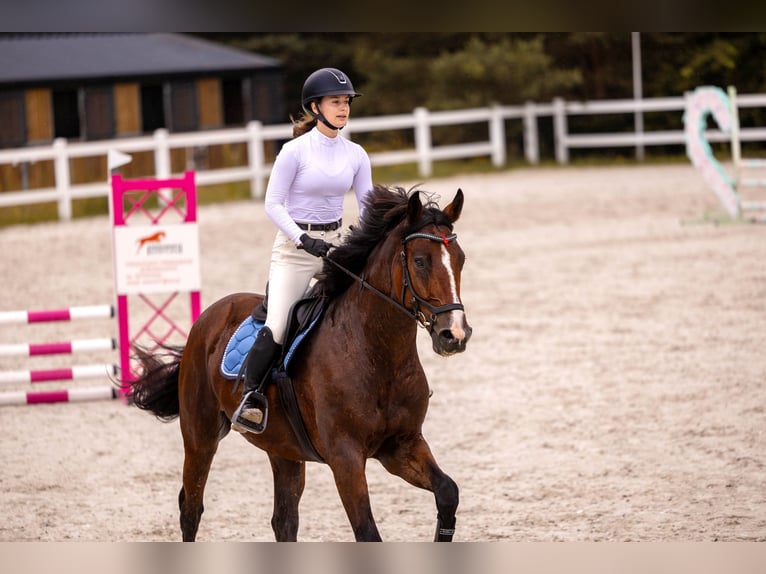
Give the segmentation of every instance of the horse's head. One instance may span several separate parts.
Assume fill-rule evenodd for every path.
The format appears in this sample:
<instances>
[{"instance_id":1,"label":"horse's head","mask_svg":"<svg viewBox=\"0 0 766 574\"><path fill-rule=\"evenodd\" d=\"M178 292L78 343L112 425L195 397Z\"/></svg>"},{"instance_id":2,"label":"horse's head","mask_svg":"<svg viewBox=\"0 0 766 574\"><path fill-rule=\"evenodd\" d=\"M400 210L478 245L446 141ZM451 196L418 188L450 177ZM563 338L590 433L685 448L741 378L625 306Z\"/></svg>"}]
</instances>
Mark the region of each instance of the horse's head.
<instances>
[{"instance_id":1,"label":"horse's head","mask_svg":"<svg viewBox=\"0 0 766 574\"><path fill-rule=\"evenodd\" d=\"M326 297L333 299L345 292L353 281L360 283L365 291L373 291L376 296L368 300L377 302L383 299L386 312L396 307L431 333L434 351L441 355L449 355L464 351L473 329L467 323L460 295L460 278L465 256L453 232L453 225L459 218L463 204L463 192L459 189L451 203L443 211L434 200L427 199L424 205L421 199L425 192L375 185L367 198L359 226L352 226L344 242L330 252L320 279L322 290Z\"/></svg>"},{"instance_id":2,"label":"horse's head","mask_svg":"<svg viewBox=\"0 0 766 574\"><path fill-rule=\"evenodd\" d=\"M460 216L464 199L462 190L458 189L454 199L445 209L441 210L430 202L424 206L418 192L413 193L408 201L406 222L407 230L402 240L401 262L402 268L402 304L416 315L420 324L428 329L432 339L433 351L440 355L446 356L464 351L473 331L467 322L460 296L461 273L465 260L465 255L457 241L457 237L453 232L453 225Z\"/></svg>"}]
</instances>

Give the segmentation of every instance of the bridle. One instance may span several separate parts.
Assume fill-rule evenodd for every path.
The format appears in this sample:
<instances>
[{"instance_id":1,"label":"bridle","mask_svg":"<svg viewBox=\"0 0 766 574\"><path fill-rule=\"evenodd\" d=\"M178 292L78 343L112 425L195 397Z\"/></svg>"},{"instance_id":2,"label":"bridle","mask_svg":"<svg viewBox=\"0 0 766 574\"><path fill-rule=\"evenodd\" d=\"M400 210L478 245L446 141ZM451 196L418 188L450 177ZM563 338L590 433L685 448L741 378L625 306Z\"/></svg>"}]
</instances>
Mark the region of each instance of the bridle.
<instances>
[{"instance_id":1,"label":"bridle","mask_svg":"<svg viewBox=\"0 0 766 574\"><path fill-rule=\"evenodd\" d=\"M452 303L435 307L416 293L412 284L409 271L407 264L407 246L408 242L414 239L426 239L448 245L457 238L457 234L443 235L439 236L423 233L413 233L403 239L401 255L403 278L401 302L404 307L407 288L412 296L411 303L413 306L413 315L420 325L432 332L434 324L438 315L447 312L454 310L464 310L464 306L460 303ZM430 313L430 317L427 318L424 312L419 309L421 305L427 309Z\"/></svg>"},{"instance_id":2,"label":"bridle","mask_svg":"<svg viewBox=\"0 0 766 574\"><path fill-rule=\"evenodd\" d=\"M365 280L344 267L327 256L323 256L324 260L329 262L337 268L351 277L363 287L379 296L416 321L418 325L433 333L434 326L438 315L455 310L464 310L464 305L460 303L454 303L438 306L432 305L416 293L412 283L407 263L407 244L414 239L426 239L447 245L457 239L457 234L443 235L435 235L417 232L406 236L402 241L401 259L402 265L402 278L401 303L371 285ZM406 306L406 300L407 290L411 296L410 304L413 305L411 309ZM430 312L430 316L421 310L421 306L426 308Z\"/></svg>"}]
</instances>

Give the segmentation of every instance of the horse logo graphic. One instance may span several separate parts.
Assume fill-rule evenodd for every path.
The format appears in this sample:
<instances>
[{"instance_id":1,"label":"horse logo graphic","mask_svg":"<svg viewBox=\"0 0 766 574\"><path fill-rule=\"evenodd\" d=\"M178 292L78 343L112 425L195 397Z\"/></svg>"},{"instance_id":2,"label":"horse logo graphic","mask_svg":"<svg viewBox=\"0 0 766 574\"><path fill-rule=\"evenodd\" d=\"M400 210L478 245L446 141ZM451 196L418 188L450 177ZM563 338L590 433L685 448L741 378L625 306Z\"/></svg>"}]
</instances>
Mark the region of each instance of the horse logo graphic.
<instances>
[{"instance_id":1,"label":"horse logo graphic","mask_svg":"<svg viewBox=\"0 0 766 574\"><path fill-rule=\"evenodd\" d=\"M159 231L155 233L135 240L138 245L137 249L137 253L139 253L142 247L145 245L156 243L160 243L166 236L166 233L163 231Z\"/></svg>"}]
</instances>

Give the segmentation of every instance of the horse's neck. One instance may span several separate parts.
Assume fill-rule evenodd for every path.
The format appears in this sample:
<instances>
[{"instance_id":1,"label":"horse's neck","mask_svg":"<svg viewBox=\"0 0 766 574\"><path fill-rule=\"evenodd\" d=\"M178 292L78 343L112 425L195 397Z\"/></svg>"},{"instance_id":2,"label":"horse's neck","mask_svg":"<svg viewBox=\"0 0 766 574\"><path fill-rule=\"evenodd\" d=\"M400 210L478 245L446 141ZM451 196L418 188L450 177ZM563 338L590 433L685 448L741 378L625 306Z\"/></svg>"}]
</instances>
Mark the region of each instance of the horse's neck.
<instances>
[{"instance_id":1,"label":"horse's neck","mask_svg":"<svg viewBox=\"0 0 766 574\"><path fill-rule=\"evenodd\" d=\"M335 315L340 323L357 331L369 347L376 355L383 356L396 363L411 359L416 353L417 324L413 318L407 316L391 301L386 300L369 290L353 285L336 303Z\"/></svg>"}]
</instances>

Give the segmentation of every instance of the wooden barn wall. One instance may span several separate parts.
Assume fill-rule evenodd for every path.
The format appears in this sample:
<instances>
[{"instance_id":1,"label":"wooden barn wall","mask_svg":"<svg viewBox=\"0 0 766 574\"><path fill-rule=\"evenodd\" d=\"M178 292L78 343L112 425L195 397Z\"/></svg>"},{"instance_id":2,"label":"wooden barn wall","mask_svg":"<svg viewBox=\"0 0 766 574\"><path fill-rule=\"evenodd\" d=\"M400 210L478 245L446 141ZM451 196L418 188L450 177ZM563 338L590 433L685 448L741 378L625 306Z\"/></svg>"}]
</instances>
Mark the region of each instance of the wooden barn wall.
<instances>
[{"instance_id":1,"label":"wooden barn wall","mask_svg":"<svg viewBox=\"0 0 766 574\"><path fill-rule=\"evenodd\" d=\"M27 136L27 142L33 144L48 143L52 141L53 137L52 105L50 88L30 88L25 91L25 100Z\"/></svg>"},{"instance_id":2,"label":"wooden barn wall","mask_svg":"<svg viewBox=\"0 0 766 574\"><path fill-rule=\"evenodd\" d=\"M51 92L49 88L26 88L23 93L24 103L24 116L26 139L29 144L50 144L53 139L53 128ZM27 162L17 165L4 164L0 169L0 191L14 191L23 189L51 187L54 183L54 166L52 161Z\"/></svg>"},{"instance_id":3,"label":"wooden barn wall","mask_svg":"<svg viewBox=\"0 0 766 574\"><path fill-rule=\"evenodd\" d=\"M114 107L116 118L116 135L125 137L142 135L142 125L140 103L140 87L138 83L133 82L129 83L119 83L114 85Z\"/></svg>"},{"instance_id":4,"label":"wooden barn wall","mask_svg":"<svg viewBox=\"0 0 766 574\"><path fill-rule=\"evenodd\" d=\"M287 122L282 96L281 71L263 71L249 76L244 104L244 117L270 123ZM211 146L203 146L193 149L176 149L171 151L171 170L180 172L189 169L208 169L238 166L246 162L247 144L227 144ZM208 76L194 79L188 87L192 88L188 98L180 103L196 103L196 119L199 130L224 128L224 98L221 78ZM37 87L24 90L25 123L28 144L50 144L54 137L53 107L51 87ZM141 82L116 82L112 87L115 137L133 137L143 134L143 122L141 106ZM5 166L0 169L0 191L53 186L54 182L52 161L30 163L24 166ZM72 182L76 184L104 180L107 176L104 157L90 157L73 160L70 165ZM133 154L133 161L121 170L126 177L141 177L154 172L153 152L140 152ZM268 145L267 155L275 156L277 145Z\"/></svg>"},{"instance_id":5,"label":"wooden barn wall","mask_svg":"<svg viewBox=\"0 0 766 574\"><path fill-rule=\"evenodd\" d=\"M223 128L223 98L221 80L216 77L203 77L196 80L199 130ZM188 150L184 158L187 169L206 169L224 167L225 163L224 157L227 153L228 144L223 145L207 146L203 149Z\"/></svg>"},{"instance_id":6,"label":"wooden barn wall","mask_svg":"<svg viewBox=\"0 0 766 574\"><path fill-rule=\"evenodd\" d=\"M219 78L211 77L197 79L197 81L199 128L202 130L222 127L223 123L223 108L221 83Z\"/></svg>"}]
</instances>

